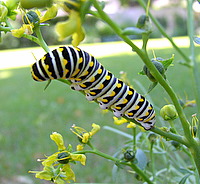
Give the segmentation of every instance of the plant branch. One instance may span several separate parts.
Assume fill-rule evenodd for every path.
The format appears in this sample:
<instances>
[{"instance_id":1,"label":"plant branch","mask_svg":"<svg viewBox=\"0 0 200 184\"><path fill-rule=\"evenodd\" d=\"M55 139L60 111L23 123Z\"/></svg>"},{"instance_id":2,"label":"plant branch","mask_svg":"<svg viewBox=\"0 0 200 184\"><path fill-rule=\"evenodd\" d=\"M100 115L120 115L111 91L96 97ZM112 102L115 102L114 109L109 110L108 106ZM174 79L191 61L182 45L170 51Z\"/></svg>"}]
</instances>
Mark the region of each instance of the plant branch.
<instances>
[{"instance_id":1,"label":"plant branch","mask_svg":"<svg viewBox=\"0 0 200 184\"><path fill-rule=\"evenodd\" d=\"M148 14L151 19L158 29L163 36L167 38L172 45L183 58L187 63L187 66L190 66L191 62L190 58L187 56L185 54L176 44L171 37L167 34L162 26L154 17L150 12L149 10L148 13ZM137 0L140 5L146 10L147 6L143 0Z\"/></svg>"},{"instance_id":2,"label":"plant branch","mask_svg":"<svg viewBox=\"0 0 200 184\"><path fill-rule=\"evenodd\" d=\"M125 162L117 158L113 157L98 150L94 148L93 150L86 150L74 152L74 154L81 154L90 153L95 154L102 157L107 159L110 160L115 161L113 162L129 166L130 167L138 174L149 184L153 184L153 183L145 173L136 165L129 162Z\"/></svg>"}]
</instances>

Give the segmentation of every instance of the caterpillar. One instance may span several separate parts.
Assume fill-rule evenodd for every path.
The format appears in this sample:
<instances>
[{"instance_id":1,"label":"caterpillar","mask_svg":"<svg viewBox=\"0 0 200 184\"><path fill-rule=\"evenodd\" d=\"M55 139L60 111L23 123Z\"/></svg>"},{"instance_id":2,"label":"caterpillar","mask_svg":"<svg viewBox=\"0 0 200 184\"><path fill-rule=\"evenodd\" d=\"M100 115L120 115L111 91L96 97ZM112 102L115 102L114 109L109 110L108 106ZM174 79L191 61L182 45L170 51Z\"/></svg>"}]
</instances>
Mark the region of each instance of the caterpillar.
<instances>
[{"instance_id":1,"label":"caterpillar","mask_svg":"<svg viewBox=\"0 0 200 184\"><path fill-rule=\"evenodd\" d=\"M152 106L143 96L138 93L131 87L127 85L121 80L117 78L110 72L103 67L93 56L86 52L78 48L68 47L64 46L49 52L46 54L38 61L33 64L31 71L33 79L37 81L43 81L57 79L61 78L63 79L67 79L71 81L71 89L79 91L84 91L86 96L87 100L92 101L96 100L98 102L101 109L106 109L110 108L113 112L116 117L126 116L130 119L134 119L139 123L147 130L151 129L155 123L155 112Z\"/></svg>"}]
</instances>

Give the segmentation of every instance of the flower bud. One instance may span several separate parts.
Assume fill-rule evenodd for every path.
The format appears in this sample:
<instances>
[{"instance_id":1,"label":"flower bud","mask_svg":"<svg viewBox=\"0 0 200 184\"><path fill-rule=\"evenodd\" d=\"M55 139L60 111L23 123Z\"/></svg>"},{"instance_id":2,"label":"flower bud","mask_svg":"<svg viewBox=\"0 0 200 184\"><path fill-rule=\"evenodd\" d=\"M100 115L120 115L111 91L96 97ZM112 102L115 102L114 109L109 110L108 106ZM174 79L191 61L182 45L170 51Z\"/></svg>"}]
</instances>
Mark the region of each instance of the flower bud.
<instances>
[{"instance_id":1,"label":"flower bud","mask_svg":"<svg viewBox=\"0 0 200 184\"><path fill-rule=\"evenodd\" d=\"M170 104L168 105L166 105L161 108L160 113L161 117L165 120L168 121L169 120L173 120L177 118L178 116L178 114L176 110L174 105Z\"/></svg>"},{"instance_id":2,"label":"flower bud","mask_svg":"<svg viewBox=\"0 0 200 184\"><path fill-rule=\"evenodd\" d=\"M36 12L32 11L30 11L26 13L23 18L25 24L28 24L33 23L34 27L36 25L39 25L40 21L40 20Z\"/></svg>"},{"instance_id":3,"label":"flower bud","mask_svg":"<svg viewBox=\"0 0 200 184\"><path fill-rule=\"evenodd\" d=\"M69 158L67 158L71 155L70 154L66 152L62 152L58 154L57 158L59 163L63 164L67 164L69 162Z\"/></svg>"},{"instance_id":4,"label":"flower bud","mask_svg":"<svg viewBox=\"0 0 200 184\"><path fill-rule=\"evenodd\" d=\"M160 73L163 77L164 76L165 70L164 65L160 62L156 60L152 59L152 62L157 69ZM143 71L152 82L156 82L157 81L154 77L149 70L146 65L143 67Z\"/></svg>"},{"instance_id":5,"label":"flower bud","mask_svg":"<svg viewBox=\"0 0 200 184\"><path fill-rule=\"evenodd\" d=\"M141 15L139 18L136 26L141 29L144 29L147 23L149 23L149 17L146 15Z\"/></svg>"},{"instance_id":6,"label":"flower bud","mask_svg":"<svg viewBox=\"0 0 200 184\"><path fill-rule=\"evenodd\" d=\"M156 142L157 136L155 133L150 133L148 136L149 141L152 143Z\"/></svg>"},{"instance_id":7,"label":"flower bud","mask_svg":"<svg viewBox=\"0 0 200 184\"><path fill-rule=\"evenodd\" d=\"M132 161L135 157L135 155L132 150L126 150L126 152L124 154L124 159L128 161Z\"/></svg>"}]
</instances>

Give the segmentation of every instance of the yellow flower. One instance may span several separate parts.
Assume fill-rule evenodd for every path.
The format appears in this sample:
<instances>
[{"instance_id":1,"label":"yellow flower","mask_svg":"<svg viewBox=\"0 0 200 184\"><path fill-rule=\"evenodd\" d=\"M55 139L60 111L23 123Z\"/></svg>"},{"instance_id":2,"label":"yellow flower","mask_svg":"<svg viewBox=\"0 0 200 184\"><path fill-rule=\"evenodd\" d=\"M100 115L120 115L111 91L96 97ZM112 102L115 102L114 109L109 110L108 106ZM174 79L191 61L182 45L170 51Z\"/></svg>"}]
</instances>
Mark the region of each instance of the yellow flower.
<instances>
[{"instance_id":1,"label":"yellow flower","mask_svg":"<svg viewBox=\"0 0 200 184\"><path fill-rule=\"evenodd\" d=\"M128 122L125 118L120 118L120 119L116 117L113 117L114 121L114 124L119 125L121 125Z\"/></svg>"},{"instance_id":2,"label":"yellow flower","mask_svg":"<svg viewBox=\"0 0 200 184\"><path fill-rule=\"evenodd\" d=\"M81 22L80 13L74 10L71 10L69 15L69 19L66 21L61 22L57 23L55 28L57 33L59 37L59 41L61 41L68 37L72 35L72 45L75 47L77 47L79 44L85 37L84 29L82 27Z\"/></svg>"},{"instance_id":3,"label":"yellow flower","mask_svg":"<svg viewBox=\"0 0 200 184\"><path fill-rule=\"evenodd\" d=\"M56 17L58 10L57 6L56 5L52 5L51 7L47 9L47 10L43 16L40 16L40 21L41 23L46 22L46 21L51 19L55 17Z\"/></svg>"},{"instance_id":4,"label":"yellow flower","mask_svg":"<svg viewBox=\"0 0 200 184\"><path fill-rule=\"evenodd\" d=\"M64 150L67 148L64 146L64 143L62 135L56 132L53 132L50 136L51 139L57 144L58 148L58 150L61 150L59 151Z\"/></svg>"},{"instance_id":5,"label":"yellow flower","mask_svg":"<svg viewBox=\"0 0 200 184\"><path fill-rule=\"evenodd\" d=\"M53 18L57 15L57 6L55 5L51 6L53 7L48 8L44 15L42 16L40 11L36 10L34 11L32 10L26 13L23 17L24 24L23 24L21 28L17 29L15 29L11 30L12 35L18 38L22 37L25 34L30 35L34 33L34 28L41 25L39 24L42 23Z\"/></svg>"},{"instance_id":6,"label":"yellow flower","mask_svg":"<svg viewBox=\"0 0 200 184\"><path fill-rule=\"evenodd\" d=\"M75 181L75 175L70 165L71 161L73 163L77 161L81 163L83 165L85 165L86 161L86 156L83 154L75 154L71 152L72 150L72 145L68 145L67 149L64 145L64 143L62 135L56 132L53 132L50 136L51 139L57 144L58 148L58 152L56 152L42 160L42 164L44 167L42 171L29 171L29 173L34 173L36 178L47 180L50 180L57 184L65 184L65 181L70 184L70 181Z\"/></svg>"},{"instance_id":7,"label":"yellow flower","mask_svg":"<svg viewBox=\"0 0 200 184\"><path fill-rule=\"evenodd\" d=\"M34 26L33 24L23 24L23 26L21 28L17 29L15 29L11 30L11 32L14 37L21 38L23 35L24 34L30 35L33 34L33 30Z\"/></svg>"},{"instance_id":8,"label":"yellow flower","mask_svg":"<svg viewBox=\"0 0 200 184\"><path fill-rule=\"evenodd\" d=\"M89 132L88 132L84 129L80 127L78 127L74 125L71 127L74 129L71 129L72 132L77 135L81 142L82 143L86 144L87 143L88 143L92 136L97 133L100 129L100 126L94 123L93 122L92 127L93 127L91 131Z\"/></svg>"},{"instance_id":9,"label":"yellow flower","mask_svg":"<svg viewBox=\"0 0 200 184\"><path fill-rule=\"evenodd\" d=\"M136 124L132 122L128 122L130 123L127 125L127 128L135 128L136 126Z\"/></svg>"}]
</instances>

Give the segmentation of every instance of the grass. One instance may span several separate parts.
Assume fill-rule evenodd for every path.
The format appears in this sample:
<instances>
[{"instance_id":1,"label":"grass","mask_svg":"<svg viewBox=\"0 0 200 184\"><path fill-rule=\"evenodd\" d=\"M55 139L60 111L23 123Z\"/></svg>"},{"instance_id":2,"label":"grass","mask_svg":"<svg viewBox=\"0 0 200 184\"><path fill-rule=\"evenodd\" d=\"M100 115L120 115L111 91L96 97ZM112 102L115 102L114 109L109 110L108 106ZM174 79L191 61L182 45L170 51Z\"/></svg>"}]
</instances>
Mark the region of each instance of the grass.
<instances>
[{"instance_id":1,"label":"grass","mask_svg":"<svg viewBox=\"0 0 200 184\"><path fill-rule=\"evenodd\" d=\"M0 93L0 126L0 161L1 165L0 170L0 178L4 179L15 180L16 176L21 175L30 177L35 183L42 183L41 181L35 180L33 176L27 173L30 170L36 170L40 169L36 159L41 158L52 153L56 150L56 145L50 140L49 135L54 131L61 133L64 137L66 144L71 144L75 147L78 142L75 136L69 130L72 123L90 130L92 123L96 123L102 126L107 125L121 130L131 134L131 130L121 126L113 125L112 112L102 113L97 104L88 102L83 95L78 92L70 90L70 88L57 81L53 81L49 87L44 91L45 83L38 83L33 81L30 75L30 67L24 68L6 69L0 70L0 84L1 88ZM142 68L143 64L136 54L122 48L121 52L110 55L107 51L106 47L114 48L117 44L102 44L98 45L84 46L88 50L92 50L97 53L98 59L104 66L118 76L121 70L127 72L130 81L139 93L145 93L135 82L135 80L139 81L142 86L147 89L151 82L144 76L138 75ZM174 66L170 68L166 75L168 79L180 98L193 100L194 96L192 89L191 73L189 69L177 63L181 58L172 48L156 48L152 43L156 56L168 58L175 53L175 59ZM94 182L112 182L112 168L114 163L105 160L94 155L87 155L88 159L85 167L78 165L73 166L77 178L77 182L85 183ZM115 154L123 145L127 139L117 134L102 129L94 138L93 142L96 147L109 154ZM152 91L150 95L154 104L157 108L157 114L159 114L159 108L170 102L169 98L162 88L159 86ZM132 182L134 179L134 175L123 173L121 179L122 182ZM196 107L186 109L186 114L189 117L196 112ZM94 50L95 46L99 49L105 49L106 54L102 57L98 54L99 50ZM158 121L157 126L169 126L164 122ZM183 51L188 54L188 49L183 46ZM151 56L152 51L151 48L149 51ZM177 127L179 123L177 119ZM10 60L5 61L10 63ZM95 164L95 169L92 169Z\"/></svg>"}]
</instances>

